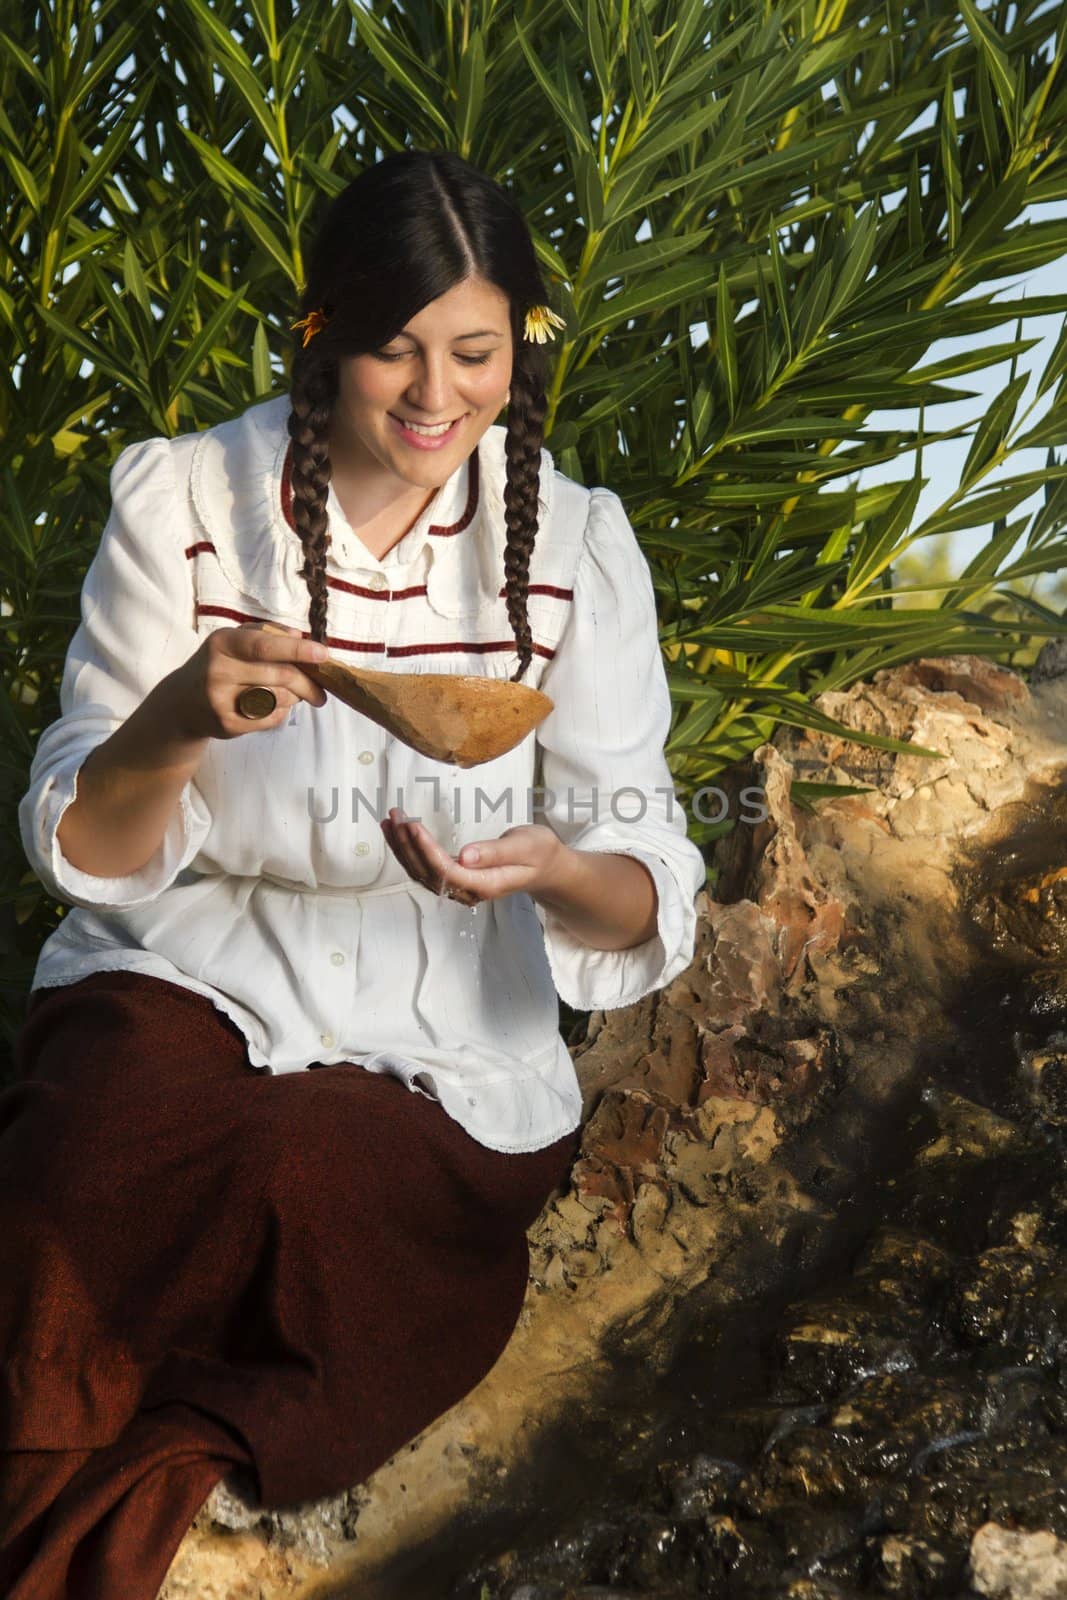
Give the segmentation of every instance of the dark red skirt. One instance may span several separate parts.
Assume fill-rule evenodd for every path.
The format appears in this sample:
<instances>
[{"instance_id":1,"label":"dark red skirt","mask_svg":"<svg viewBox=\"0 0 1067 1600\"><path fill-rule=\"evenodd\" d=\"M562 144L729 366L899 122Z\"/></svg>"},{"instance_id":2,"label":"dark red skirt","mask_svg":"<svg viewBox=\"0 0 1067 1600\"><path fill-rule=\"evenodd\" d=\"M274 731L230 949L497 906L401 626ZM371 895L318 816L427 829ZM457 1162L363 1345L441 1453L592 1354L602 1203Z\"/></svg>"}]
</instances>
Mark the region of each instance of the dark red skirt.
<instances>
[{"instance_id":1,"label":"dark red skirt","mask_svg":"<svg viewBox=\"0 0 1067 1600\"><path fill-rule=\"evenodd\" d=\"M503 1155L479 1144L433 1100L351 1062L275 1076L252 1069L240 1031L205 998L158 978L118 971L34 993L16 1047L16 1080L0 1093L0 1351L0 1593L8 1600L154 1600L188 1525L219 1478L244 1468L264 1509L335 1495L360 1482L476 1386L501 1355L520 1313L530 1272L526 1232L571 1169L580 1132L533 1153Z\"/></svg>"}]
</instances>

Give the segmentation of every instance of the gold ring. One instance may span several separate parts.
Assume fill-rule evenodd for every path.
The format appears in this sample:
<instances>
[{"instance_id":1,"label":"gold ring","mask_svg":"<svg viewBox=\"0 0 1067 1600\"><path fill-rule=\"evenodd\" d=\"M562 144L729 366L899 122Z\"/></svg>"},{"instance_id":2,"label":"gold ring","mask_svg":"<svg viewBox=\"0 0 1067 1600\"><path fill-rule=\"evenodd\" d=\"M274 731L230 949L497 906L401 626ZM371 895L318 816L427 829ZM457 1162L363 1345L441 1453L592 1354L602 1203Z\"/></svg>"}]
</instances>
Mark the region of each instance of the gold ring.
<instances>
[{"instance_id":1,"label":"gold ring","mask_svg":"<svg viewBox=\"0 0 1067 1600\"><path fill-rule=\"evenodd\" d=\"M277 707L277 696L269 687L258 685L245 687L237 696L236 704L239 714L248 719L261 719L269 716Z\"/></svg>"}]
</instances>

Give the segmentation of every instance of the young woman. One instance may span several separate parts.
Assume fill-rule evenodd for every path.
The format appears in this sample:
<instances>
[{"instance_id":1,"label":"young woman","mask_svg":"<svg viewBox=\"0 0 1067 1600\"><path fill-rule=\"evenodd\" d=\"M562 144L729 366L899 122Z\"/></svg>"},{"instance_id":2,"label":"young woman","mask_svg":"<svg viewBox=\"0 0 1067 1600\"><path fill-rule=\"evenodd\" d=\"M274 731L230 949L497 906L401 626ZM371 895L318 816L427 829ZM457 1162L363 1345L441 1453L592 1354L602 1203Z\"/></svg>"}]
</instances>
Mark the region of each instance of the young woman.
<instances>
[{"instance_id":1,"label":"young woman","mask_svg":"<svg viewBox=\"0 0 1067 1600\"><path fill-rule=\"evenodd\" d=\"M687 835L663 753L671 716L649 570L617 494L567 479L543 447L546 337L554 325L527 226L502 187L452 153L404 151L367 170L332 202L312 252L288 392L205 431L130 444L111 469L111 512L84 583L81 621L65 659L60 716L41 736L19 815L26 855L51 893L72 906L42 950L11 1084L0 1096L0 1222L8 1263L0 1285L0 1591L10 1600L152 1600L191 1520L219 1477L242 1471L268 1509L339 1493L361 1481L481 1381L510 1339L528 1284L526 1231L567 1176L578 1145L582 1096L558 1023L558 994L580 1009L620 1007L667 983L692 960L702 857ZM430 760L321 689L306 668L327 657L384 670L487 675L531 684L552 698L551 713L511 753L468 770Z\"/></svg>"}]
</instances>

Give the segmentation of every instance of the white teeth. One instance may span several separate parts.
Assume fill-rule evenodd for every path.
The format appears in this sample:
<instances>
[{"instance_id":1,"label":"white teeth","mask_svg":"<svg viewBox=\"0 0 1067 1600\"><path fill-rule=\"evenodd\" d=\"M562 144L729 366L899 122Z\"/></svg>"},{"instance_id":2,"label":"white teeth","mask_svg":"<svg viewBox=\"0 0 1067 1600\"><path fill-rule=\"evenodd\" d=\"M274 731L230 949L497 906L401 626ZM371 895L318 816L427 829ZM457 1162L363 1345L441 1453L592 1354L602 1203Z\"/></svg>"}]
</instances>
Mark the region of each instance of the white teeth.
<instances>
[{"instance_id":1,"label":"white teeth","mask_svg":"<svg viewBox=\"0 0 1067 1600\"><path fill-rule=\"evenodd\" d=\"M415 432L431 436L436 436L444 433L452 427L454 423L444 423L431 427L405 420L403 425Z\"/></svg>"}]
</instances>

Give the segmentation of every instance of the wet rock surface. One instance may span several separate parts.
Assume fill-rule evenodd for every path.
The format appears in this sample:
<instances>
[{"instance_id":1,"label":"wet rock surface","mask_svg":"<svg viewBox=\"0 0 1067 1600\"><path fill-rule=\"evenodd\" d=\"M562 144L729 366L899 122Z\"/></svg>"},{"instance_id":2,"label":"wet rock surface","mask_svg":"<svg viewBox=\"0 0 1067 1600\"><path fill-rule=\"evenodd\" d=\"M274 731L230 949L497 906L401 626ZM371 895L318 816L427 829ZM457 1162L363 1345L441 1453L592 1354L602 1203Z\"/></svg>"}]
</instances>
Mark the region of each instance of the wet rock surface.
<instances>
[{"instance_id":1,"label":"wet rock surface","mask_svg":"<svg viewBox=\"0 0 1067 1600\"><path fill-rule=\"evenodd\" d=\"M1067 1151L1059 1125L1034 1115L1019 1022L1036 1023L1020 995L989 986L980 997L960 996L960 1045L975 1045L969 1073L958 1058L918 1088L898 1134L897 1164L862 1197L863 1236L803 1294L723 1321L692 1298L669 1370L649 1383L621 1363L600 1429L561 1430L535 1466L543 1503L555 1460L577 1451L584 1462L584 1505L550 1512L560 1523L546 1537L518 1539L467 1569L445 1592L456 1600L570 1600L570 1596L785 1596L1067 1594L1067 1420ZM610 1427L617 1429L614 1454L606 1450Z\"/></svg>"},{"instance_id":2,"label":"wet rock surface","mask_svg":"<svg viewBox=\"0 0 1067 1600\"><path fill-rule=\"evenodd\" d=\"M192 1594L358 1596L363 1600L528 1600L693 1596L1020 1595L1024 1571L1053 1582L1057 1545L1018 1542L1038 1533L1067 1542L1067 1003L1059 864L1067 859L1067 677L1051 670L1031 691L1017 675L968 656L909 664L818 703L850 726L938 751L931 760L784 728L731 783L764 785L768 817L720 842L715 899L703 896L695 961L670 987L623 1011L595 1014L574 1053L587 1113L570 1184L530 1230L530 1293L508 1351L474 1392L364 1484L333 1502L263 1515L231 1485L209 1498L171 1571L161 1600ZM872 786L805 812L788 797L793 776ZM211 1589L209 1576L242 1539L245 1581Z\"/></svg>"}]
</instances>

